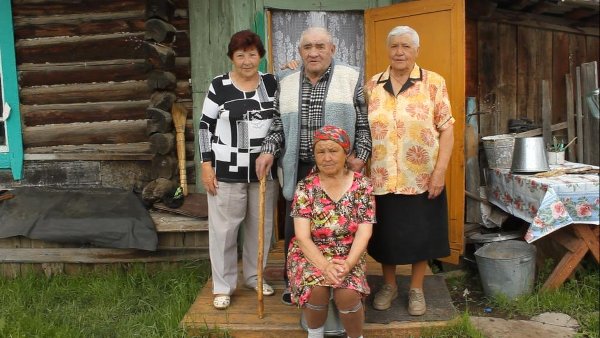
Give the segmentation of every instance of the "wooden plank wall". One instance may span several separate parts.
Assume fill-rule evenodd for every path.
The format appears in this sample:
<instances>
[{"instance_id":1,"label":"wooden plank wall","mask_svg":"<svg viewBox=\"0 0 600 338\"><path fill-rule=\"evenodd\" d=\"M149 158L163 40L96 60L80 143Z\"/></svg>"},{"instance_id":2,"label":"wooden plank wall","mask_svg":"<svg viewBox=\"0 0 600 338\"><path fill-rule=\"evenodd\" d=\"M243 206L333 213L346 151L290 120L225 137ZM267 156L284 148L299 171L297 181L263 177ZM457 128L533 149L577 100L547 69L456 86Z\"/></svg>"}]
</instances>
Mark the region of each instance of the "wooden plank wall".
<instances>
[{"instance_id":1,"label":"wooden plank wall","mask_svg":"<svg viewBox=\"0 0 600 338\"><path fill-rule=\"evenodd\" d=\"M567 107L565 74L575 74L575 68L583 63L598 60L599 40L598 36L580 34L572 32L552 30L541 27L529 27L480 19L467 22L467 41L468 46L477 45L475 56L472 48L468 48L466 57L477 61L469 63L468 68L477 67L469 70L467 75L469 79L476 80L478 86L467 86L468 94L478 97L480 117L480 136L508 133L508 119L521 118L528 118L541 128L542 122L541 105L542 99L541 84L543 80L549 80L552 88L552 124L567 121ZM554 133L566 136L566 129Z\"/></svg>"},{"instance_id":2,"label":"wooden plank wall","mask_svg":"<svg viewBox=\"0 0 600 338\"><path fill-rule=\"evenodd\" d=\"M100 180L99 185L109 186L131 185L133 180L144 180L152 156L147 129L146 111L152 91L147 82L152 66L148 59L149 52L145 38L146 1L132 0L108 0L99 2L63 0L47 1L21 0L12 2L15 30L16 55L19 78L26 174L37 168L67 172L79 161L98 162L99 172L117 172L111 179L125 178L127 182ZM177 79L176 96L191 111L192 105L189 81L191 71L187 0L175 0L175 13L171 23L176 27L176 40L174 47L176 54L174 73ZM186 129L186 148L190 166L188 176L193 177L193 132L191 116ZM19 184L36 184L30 175ZM72 185L65 179L53 183L61 185ZM132 171L131 165L139 167ZM124 159L129 163L123 166Z\"/></svg>"}]
</instances>

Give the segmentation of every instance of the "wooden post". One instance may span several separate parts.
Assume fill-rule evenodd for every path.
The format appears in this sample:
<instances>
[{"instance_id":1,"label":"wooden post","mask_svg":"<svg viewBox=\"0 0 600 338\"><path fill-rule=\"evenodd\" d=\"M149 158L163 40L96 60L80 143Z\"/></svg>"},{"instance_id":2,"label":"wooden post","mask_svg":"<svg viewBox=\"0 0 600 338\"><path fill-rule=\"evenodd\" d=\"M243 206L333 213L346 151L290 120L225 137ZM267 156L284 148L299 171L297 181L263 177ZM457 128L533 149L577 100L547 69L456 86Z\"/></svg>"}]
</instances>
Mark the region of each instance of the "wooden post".
<instances>
[{"instance_id":1,"label":"wooden post","mask_svg":"<svg viewBox=\"0 0 600 338\"><path fill-rule=\"evenodd\" d=\"M551 108L552 96L550 82L547 80L542 80L542 91L541 89L542 97L542 133L545 146L552 144L552 132L551 128L552 122L552 106Z\"/></svg>"},{"instance_id":2,"label":"wooden post","mask_svg":"<svg viewBox=\"0 0 600 338\"><path fill-rule=\"evenodd\" d=\"M259 200L259 211L258 234L258 253L257 276L257 292L258 302L258 316L261 320L264 315L263 288L263 267L264 245L264 235L265 213L265 205L266 183L266 175L260 179Z\"/></svg>"},{"instance_id":3,"label":"wooden post","mask_svg":"<svg viewBox=\"0 0 600 338\"><path fill-rule=\"evenodd\" d=\"M573 80L571 74L565 74L566 88L566 98L567 130L567 137L569 141L573 140L576 136L575 127L575 116L574 105ZM572 162L577 162L576 150L575 147L567 147L567 159Z\"/></svg>"},{"instance_id":4,"label":"wooden post","mask_svg":"<svg viewBox=\"0 0 600 338\"><path fill-rule=\"evenodd\" d=\"M466 171L465 190L479 197L480 178L478 154L479 150L478 117L476 111L476 97L467 97L467 106L465 130L465 167ZM480 205L480 203L468 197L466 203L466 221L469 223L482 223Z\"/></svg>"},{"instance_id":5,"label":"wooden post","mask_svg":"<svg viewBox=\"0 0 600 338\"><path fill-rule=\"evenodd\" d=\"M581 80L581 68L576 66L576 114L577 118L576 120L577 130L577 134L578 140L576 141L577 149L577 158L578 162L583 163L584 156L583 151L585 136L583 132L583 120L582 103Z\"/></svg>"}]
</instances>

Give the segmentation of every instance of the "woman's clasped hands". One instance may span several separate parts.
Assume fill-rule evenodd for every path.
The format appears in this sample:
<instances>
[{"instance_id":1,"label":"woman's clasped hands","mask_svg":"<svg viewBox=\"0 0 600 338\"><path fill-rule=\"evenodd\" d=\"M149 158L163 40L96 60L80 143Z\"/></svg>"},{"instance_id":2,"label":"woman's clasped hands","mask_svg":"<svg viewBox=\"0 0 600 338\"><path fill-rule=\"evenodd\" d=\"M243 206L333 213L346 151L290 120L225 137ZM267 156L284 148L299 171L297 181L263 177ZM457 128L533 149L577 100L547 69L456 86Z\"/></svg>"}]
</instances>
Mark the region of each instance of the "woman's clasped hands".
<instances>
[{"instance_id":1,"label":"woman's clasped hands","mask_svg":"<svg viewBox=\"0 0 600 338\"><path fill-rule=\"evenodd\" d=\"M324 273L325 280L332 285L338 285L342 283L346 277L350 272L351 268L348 262L344 259L337 259L335 258L330 260L323 271Z\"/></svg>"}]
</instances>

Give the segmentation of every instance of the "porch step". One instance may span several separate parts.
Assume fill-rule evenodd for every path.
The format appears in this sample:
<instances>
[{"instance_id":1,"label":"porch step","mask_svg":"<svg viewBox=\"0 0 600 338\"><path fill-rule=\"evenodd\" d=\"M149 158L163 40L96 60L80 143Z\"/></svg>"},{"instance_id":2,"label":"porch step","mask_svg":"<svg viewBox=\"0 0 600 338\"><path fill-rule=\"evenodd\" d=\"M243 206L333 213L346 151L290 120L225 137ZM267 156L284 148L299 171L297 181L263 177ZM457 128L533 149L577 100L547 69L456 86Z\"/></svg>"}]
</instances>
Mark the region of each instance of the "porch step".
<instances>
[{"instance_id":1,"label":"porch step","mask_svg":"<svg viewBox=\"0 0 600 338\"><path fill-rule=\"evenodd\" d=\"M268 257L268 263L263 275L266 282L273 286L276 291L275 296L263 297L264 305L263 319L258 318L257 308L258 304L256 292L240 287L236 290L231 299L231 306L225 310L216 310L212 305L212 280L208 280L206 284L200 291L196 299L180 323L189 336L215 336L220 332L226 331L233 337L248 337L252 338L267 337L278 337L295 338L306 337L306 332L300 327L301 310L294 306L284 305L280 299L285 286L282 281L283 265L283 242L279 241L273 245ZM364 337L418 337L423 334L422 330L447 326L450 321L447 317L437 316L438 310L431 307L430 312L435 318L430 317L426 320L417 316L406 321L393 321L387 324L371 323L366 323L364 327ZM367 259L368 270L370 275L381 275L381 267L372 258ZM397 266L397 275L410 275L411 271L410 266ZM428 268L427 275L433 274ZM241 262L237 269L241 272ZM240 279L238 285L244 285Z\"/></svg>"}]
</instances>

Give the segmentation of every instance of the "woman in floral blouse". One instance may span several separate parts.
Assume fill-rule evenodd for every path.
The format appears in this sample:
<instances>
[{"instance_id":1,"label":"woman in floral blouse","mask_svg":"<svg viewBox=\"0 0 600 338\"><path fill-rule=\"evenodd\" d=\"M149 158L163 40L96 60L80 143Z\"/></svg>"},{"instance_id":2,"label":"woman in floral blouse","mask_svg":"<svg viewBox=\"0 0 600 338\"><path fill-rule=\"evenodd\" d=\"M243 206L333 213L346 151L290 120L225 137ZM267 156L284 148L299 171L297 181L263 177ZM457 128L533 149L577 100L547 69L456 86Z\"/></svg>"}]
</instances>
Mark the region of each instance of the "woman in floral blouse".
<instances>
[{"instance_id":1,"label":"woman in floral blouse","mask_svg":"<svg viewBox=\"0 0 600 338\"><path fill-rule=\"evenodd\" d=\"M426 311L423 283L428 260L449 256L447 203L445 189L445 176L453 146L453 119L445 80L438 74L420 67L415 63L419 52L419 36L415 30L407 26L398 26L391 30L387 39L387 48L390 65L384 72L375 75L367 82L365 90L368 100L368 116L372 139L372 152L370 175L376 197L378 222L368 245L368 253L382 265L384 284L374 297L373 307L378 310L387 310L398 295L395 272L397 264L412 264L412 274L408 296L408 312L412 315L423 315Z\"/></svg>"},{"instance_id":2,"label":"woman in floral blouse","mask_svg":"<svg viewBox=\"0 0 600 338\"><path fill-rule=\"evenodd\" d=\"M308 326L309 336L322 337L324 330L331 290L333 290L333 298L340 313L340 318L348 337L361 337L364 319L363 299L370 293L366 278L366 248L375 220L375 206L370 180L361 174L348 169L346 160L350 150L350 142L345 130L332 126L325 126L315 132L313 140L316 168L314 172L298 183L292 204L291 215L294 219L295 235L290 244L287 262L288 273L292 294L292 300L301 307Z\"/></svg>"}]
</instances>

